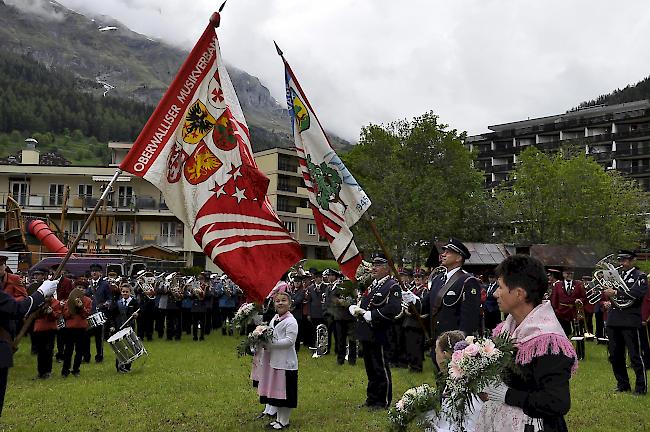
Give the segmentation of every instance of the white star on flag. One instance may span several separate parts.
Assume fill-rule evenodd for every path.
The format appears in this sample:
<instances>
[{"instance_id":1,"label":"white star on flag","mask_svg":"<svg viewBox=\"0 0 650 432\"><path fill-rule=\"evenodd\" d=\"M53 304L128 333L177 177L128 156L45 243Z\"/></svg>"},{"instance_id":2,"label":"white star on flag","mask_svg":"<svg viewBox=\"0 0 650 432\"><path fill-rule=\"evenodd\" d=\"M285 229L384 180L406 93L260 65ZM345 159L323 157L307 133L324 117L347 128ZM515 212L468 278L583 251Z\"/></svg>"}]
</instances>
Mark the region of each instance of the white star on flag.
<instances>
[{"instance_id":1,"label":"white star on flag","mask_svg":"<svg viewBox=\"0 0 650 432\"><path fill-rule=\"evenodd\" d=\"M237 198L238 202L238 204L242 200L246 199L245 194L245 189L240 189L236 187L235 186L235 191L233 195L232 196Z\"/></svg>"}]
</instances>

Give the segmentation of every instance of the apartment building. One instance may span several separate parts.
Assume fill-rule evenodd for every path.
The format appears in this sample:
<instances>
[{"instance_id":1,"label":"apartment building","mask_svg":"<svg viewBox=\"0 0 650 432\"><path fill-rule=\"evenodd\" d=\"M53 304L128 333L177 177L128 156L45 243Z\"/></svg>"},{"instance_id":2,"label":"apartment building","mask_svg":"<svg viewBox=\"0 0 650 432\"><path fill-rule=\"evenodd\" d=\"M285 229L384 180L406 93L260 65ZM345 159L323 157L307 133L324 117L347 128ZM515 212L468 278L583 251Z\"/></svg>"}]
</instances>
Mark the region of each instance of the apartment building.
<instances>
[{"instance_id":1,"label":"apartment building","mask_svg":"<svg viewBox=\"0 0 650 432\"><path fill-rule=\"evenodd\" d=\"M20 204L23 216L32 217L50 221L59 226L69 240L76 237L116 169L131 147L132 143L111 142L108 146L111 151L111 164L106 167L72 166L57 166L40 164L40 155L34 142L30 141L22 152L22 157L19 164L0 164L0 206L4 207L9 194ZM91 224L88 231L83 236L77 251L100 248L110 253L127 253L144 246L152 245L171 254L177 253L188 265L204 266L210 270L219 270L205 256L188 229L169 210L160 191L148 182L138 177L123 172L118 178L108 196L105 213L114 217L112 232L105 239L97 234L95 224ZM326 241L320 241L298 169L298 160L295 152L283 149L273 149L255 155L260 167L270 179L269 194L270 200L289 231L303 246L305 258L326 258L330 250ZM67 210L63 220L61 216L66 189L68 189ZM0 230L4 230L4 221L0 219Z\"/></svg>"},{"instance_id":2,"label":"apartment building","mask_svg":"<svg viewBox=\"0 0 650 432\"><path fill-rule=\"evenodd\" d=\"M574 145L582 147L584 151L607 169L619 170L623 175L636 179L644 190L650 191L650 101L642 100L634 102L608 106L596 106L556 115L501 124L487 127L491 132L467 137L465 144L469 149L477 151L477 167L485 172L485 186L490 189L509 179L519 154L526 148L533 145L540 150L549 151L557 150L566 145Z\"/></svg>"}]
</instances>

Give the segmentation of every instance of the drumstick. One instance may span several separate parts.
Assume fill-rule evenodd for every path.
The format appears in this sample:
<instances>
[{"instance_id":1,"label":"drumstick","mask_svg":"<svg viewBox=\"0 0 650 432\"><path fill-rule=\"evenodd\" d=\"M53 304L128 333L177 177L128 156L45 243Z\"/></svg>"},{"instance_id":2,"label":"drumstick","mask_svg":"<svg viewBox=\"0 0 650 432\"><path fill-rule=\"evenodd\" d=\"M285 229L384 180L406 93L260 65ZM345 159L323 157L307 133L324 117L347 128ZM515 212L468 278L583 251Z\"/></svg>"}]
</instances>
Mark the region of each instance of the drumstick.
<instances>
[{"instance_id":1,"label":"drumstick","mask_svg":"<svg viewBox=\"0 0 650 432\"><path fill-rule=\"evenodd\" d=\"M122 324L118 330L118 331L122 329L127 323L131 321L131 320L140 310L140 308L138 308L126 321Z\"/></svg>"}]
</instances>

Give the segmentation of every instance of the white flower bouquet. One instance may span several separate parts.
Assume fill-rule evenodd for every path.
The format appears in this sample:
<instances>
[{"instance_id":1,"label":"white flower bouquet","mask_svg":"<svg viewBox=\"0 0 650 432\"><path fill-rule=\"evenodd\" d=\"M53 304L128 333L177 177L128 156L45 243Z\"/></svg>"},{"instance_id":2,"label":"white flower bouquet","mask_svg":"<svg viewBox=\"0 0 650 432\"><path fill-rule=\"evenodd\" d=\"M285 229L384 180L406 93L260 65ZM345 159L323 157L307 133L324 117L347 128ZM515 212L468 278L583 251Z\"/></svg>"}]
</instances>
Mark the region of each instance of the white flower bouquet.
<instances>
[{"instance_id":1,"label":"white flower bouquet","mask_svg":"<svg viewBox=\"0 0 650 432\"><path fill-rule=\"evenodd\" d=\"M271 342L273 337L273 330L271 327L264 325L259 325L244 339L240 343L237 348L237 352L239 356L243 356L247 354L252 355L264 344Z\"/></svg>"},{"instance_id":2,"label":"white flower bouquet","mask_svg":"<svg viewBox=\"0 0 650 432\"><path fill-rule=\"evenodd\" d=\"M257 305L253 303L243 303L239 308L235 314L231 322L233 333L236 329L240 329L246 326L248 323L258 311Z\"/></svg>"},{"instance_id":3,"label":"white flower bouquet","mask_svg":"<svg viewBox=\"0 0 650 432\"><path fill-rule=\"evenodd\" d=\"M388 415L392 430L400 432L405 431L409 423L415 420L422 426L426 425L427 421L424 417L424 414L432 410L437 412L440 408L440 398L435 388L426 383L416 387L412 388L406 391L400 400L389 410Z\"/></svg>"}]
</instances>

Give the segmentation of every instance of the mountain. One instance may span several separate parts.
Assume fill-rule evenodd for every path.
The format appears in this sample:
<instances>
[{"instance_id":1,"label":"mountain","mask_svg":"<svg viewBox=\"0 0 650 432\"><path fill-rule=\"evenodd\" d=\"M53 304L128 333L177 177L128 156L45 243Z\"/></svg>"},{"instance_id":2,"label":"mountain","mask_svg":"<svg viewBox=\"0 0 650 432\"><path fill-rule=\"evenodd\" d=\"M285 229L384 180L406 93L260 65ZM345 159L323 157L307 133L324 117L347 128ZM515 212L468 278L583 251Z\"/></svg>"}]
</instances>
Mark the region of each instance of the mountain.
<instances>
[{"instance_id":1,"label":"mountain","mask_svg":"<svg viewBox=\"0 0 650 432\"><path fill-rule=\"evenodd\" d=\"M70 71L83 80L97 83L84 90L99 95L109 95L154 105L159 101L187 55L187 51L176 48L130 30L123 24L109 17L101 16L91 18L71 10L54 1L30 0L18 7L8 0L0 0L0 50L29 56L49 68ZM248 123L255 151L273 147L293 147L293 141L287 112L270 94L257 78L235 67L229 66L230 75ZM330 134L334 147L343 150L349 146L348 142Z\"/></svg>"},{"instance_id":2,"label":"mountain","mask_svg":"<svg viewBox=\"0 0 650 432\"><path fill-rule=\"evenodd\" d=\"M617 89L608 94L598 96L596 99L583 102L578 105L577 109L598 105L612 105L641 100L646 99L650 99L650 76L649 76L633 85L629 85L622 89Z\"/></svg>"}]
</instances>

